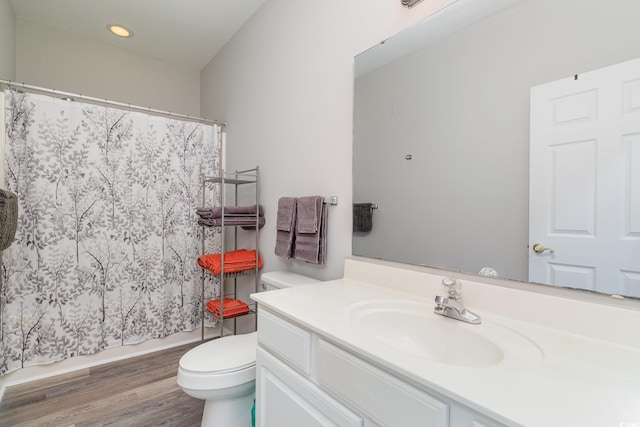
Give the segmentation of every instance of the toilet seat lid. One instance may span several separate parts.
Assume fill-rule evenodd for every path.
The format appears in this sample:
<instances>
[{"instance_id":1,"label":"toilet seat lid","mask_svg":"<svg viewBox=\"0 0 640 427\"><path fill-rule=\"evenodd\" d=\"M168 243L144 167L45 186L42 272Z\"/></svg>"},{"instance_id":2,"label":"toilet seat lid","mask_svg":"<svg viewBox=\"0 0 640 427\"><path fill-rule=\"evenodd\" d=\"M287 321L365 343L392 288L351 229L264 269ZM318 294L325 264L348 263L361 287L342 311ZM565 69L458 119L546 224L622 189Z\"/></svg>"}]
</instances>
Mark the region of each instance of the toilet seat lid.
<instances>
[{"instance_id":1,"label":"toilet seat lid","mask_svg":"<svg viewBox=\"0 0 640 427\"><path fill-rule=\"evenodd\" d=\"M182 369L198 373L220 373L237 371L249 368L255 365L256 361L257 333L254 332L249 334L229 336L214 340L201 344L184 354L180 360L179 364Z\"/></svg>"}]
</instances>

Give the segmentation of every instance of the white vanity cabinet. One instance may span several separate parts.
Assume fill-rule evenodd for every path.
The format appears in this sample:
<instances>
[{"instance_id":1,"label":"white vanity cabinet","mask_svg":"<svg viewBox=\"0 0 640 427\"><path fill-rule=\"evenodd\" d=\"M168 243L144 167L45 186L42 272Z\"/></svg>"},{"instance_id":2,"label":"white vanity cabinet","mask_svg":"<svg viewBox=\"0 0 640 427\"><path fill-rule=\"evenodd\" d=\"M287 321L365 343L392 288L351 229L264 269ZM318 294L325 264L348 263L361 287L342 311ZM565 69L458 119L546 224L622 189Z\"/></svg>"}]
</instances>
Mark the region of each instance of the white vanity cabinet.
<instances>
[{"instance_id":1,"label":"white vanity cabinet","mask_svg":"<svg viewBox=\"0 0 640 427\"><path fill-rule=\"evenodd\" d=\"M330 337L324 337L282 318L265 308L260 308L258 320L258 342L256 374L257 427L350 426L375 427L379 426L400 427L413 426L436 427L496 427L504 426L450 399L408 383L330 341Z\"/></svg>"}]
</instances>

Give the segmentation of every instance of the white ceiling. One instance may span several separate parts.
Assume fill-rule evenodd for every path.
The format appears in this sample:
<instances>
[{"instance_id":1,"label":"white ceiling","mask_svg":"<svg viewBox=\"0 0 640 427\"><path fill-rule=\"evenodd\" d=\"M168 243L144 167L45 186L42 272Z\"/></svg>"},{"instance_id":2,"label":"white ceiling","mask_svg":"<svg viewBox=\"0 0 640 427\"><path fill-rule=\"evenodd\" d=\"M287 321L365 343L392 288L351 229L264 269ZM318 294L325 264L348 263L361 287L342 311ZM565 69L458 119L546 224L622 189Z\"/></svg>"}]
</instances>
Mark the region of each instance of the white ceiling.
<instances>
[{"instance_id":1,"label":"white ceiling","mask_svg":"<svg viewBox=\"0 0 640 427\"><path fill-rule=\"evenodd\" d=\"M12 0L16 18L42 23L75 34L101 42L110 44L133 52L200 70L207 64L266 0ZM106 26L113 23L123 25L133 31L134 37L127 39L122 39L108 32Z\"/></svg>"}]
</instances>

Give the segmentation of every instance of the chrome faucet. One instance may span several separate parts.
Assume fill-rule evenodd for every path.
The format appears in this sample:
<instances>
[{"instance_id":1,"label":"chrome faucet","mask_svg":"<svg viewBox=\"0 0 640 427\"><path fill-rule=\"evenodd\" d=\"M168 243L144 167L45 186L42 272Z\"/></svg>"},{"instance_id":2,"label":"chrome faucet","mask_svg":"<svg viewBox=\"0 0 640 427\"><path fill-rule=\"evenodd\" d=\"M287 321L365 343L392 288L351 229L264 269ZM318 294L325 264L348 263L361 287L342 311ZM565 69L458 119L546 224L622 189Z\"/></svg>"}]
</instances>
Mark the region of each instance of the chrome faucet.
<instances>
[{"instance_id":1,"label":"chrome faucet","mask_svg":"<svg viewBox=\"0 0 640 427\"><path fill-rule=\"evenodd\" d=\"M481 324L481 318L474 313L466 309L462 303L461 285L460 281L452 277L448 277L442 280L442 288L445 292L447 296L436 296L435 298L436 306L434 310L435 313L441 315L469 323L474 324Z\"/></svg>"}]
</instances>

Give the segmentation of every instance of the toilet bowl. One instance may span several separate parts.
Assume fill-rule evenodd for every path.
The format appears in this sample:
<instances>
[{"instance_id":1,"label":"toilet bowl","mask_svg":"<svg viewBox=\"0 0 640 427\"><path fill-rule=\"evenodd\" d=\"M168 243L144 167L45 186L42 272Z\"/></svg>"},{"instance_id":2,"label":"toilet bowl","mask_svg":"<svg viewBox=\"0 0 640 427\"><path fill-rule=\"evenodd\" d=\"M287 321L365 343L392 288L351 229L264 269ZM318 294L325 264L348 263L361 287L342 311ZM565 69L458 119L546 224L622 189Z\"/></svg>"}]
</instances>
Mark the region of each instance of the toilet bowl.
<instances>
[{"instance_id":1,"label":"toilet bowl","mask_svg":"<svg viewBox=\"0 0 640 427\"><path fill-rule=\"evenodd\" d=\"M196 398L205 400L202 422L202 426L246 427L251 425L251 411L255 394L255 354L257 342L257 332L242 335L228 336L199 345L182 356L179 363L177 378L178 385L189 395Z\"/></svg>"},{"instance_id":2,"label":"toilet bowl","mask_svg":"<svg viewBox=\"0 0 640 427\"><path fill-rule=\"evenodd\" d=\"M177 382L184 392L193 397L205 400L202 422L202 427L246 427L251 425L251 409L253 405L255 394L257 331L249 334L228 336L201 344L184 354L180 360L177 376ZM263 273L261 280L261 288L266 291L319 282L318 280L290 272L281 272Z\"/></svg>"}]
</instances>

